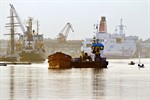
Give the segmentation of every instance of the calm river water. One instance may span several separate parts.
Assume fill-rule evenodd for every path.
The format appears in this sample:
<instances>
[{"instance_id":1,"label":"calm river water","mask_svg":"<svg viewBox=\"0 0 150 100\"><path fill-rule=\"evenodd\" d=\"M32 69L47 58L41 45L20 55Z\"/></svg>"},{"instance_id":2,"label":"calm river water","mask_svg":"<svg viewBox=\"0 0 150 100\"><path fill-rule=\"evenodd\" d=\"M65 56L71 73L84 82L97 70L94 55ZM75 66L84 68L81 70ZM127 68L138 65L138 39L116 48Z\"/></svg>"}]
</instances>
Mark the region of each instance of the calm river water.
<instances>
[{"instance_id":1,"label":"calm river water","mask_svg":"<svg viewBox=\"0 0 150 100\"><path fill-rule=\"evenodd\" d=\"M46 61L42 63L34 63L30 65L16 65L0 66L0 100L150 100L150 59L141 59L141 62L145 64L145 68L138 68L137 63L138 63L138 59L136 59L120 60L114 59L116 60L107 60L109 61L109 65L107 69L90 69L92 68L84 69L75 69L75 68L63 70L58 70L48 69L48 65L47 61ZM128 65L128 63L132 60L137 64L133 65Z\"/></svg>"}]
</instances>

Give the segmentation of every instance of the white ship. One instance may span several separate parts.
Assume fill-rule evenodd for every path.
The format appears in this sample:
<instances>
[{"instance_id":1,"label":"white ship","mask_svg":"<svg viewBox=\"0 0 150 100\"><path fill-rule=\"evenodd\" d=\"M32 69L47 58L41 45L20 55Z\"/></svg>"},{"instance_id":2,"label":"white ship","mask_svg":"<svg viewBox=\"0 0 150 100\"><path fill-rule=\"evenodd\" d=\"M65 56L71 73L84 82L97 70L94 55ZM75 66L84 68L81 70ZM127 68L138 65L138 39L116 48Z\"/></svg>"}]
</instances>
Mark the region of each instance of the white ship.
<instances>
[{"instance_id":1,"label":"white ship","mask_svg":"<svg viewBox=\"0 0 150 100\"><path fill-rule=\"evenodd\" d=\"M95 38L87 38L83 41L83 45L81 49L82 51L86 52L90 55L92 54L91 51L91 46L94 40L94 42L102 43L103 44L105 48L104 47L104 51L103 53L106 58L118 59L123 58L131 58L133 57L135 53L137 48L136 46L136 42L138 39L138 37L136 36L126 36L124 31L124 27L126 26L122 25L122 18L120 24L116 29L115 33L112 34L108 33L107 32L107 28L106 21L105 17L101 17L99 28L97 23L96 28L96 33L94 37Z\"/></svg>"}]
</instances>

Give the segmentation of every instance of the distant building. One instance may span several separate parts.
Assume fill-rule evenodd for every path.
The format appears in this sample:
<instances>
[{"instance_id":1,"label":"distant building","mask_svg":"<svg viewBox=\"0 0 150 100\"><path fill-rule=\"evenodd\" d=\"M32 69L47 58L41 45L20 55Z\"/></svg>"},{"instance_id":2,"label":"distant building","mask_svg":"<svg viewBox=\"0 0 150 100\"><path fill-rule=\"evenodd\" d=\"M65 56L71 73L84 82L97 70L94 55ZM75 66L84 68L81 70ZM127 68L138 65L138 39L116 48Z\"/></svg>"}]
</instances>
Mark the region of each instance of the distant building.
<instances>
[{"instance_id":1,"label":"distant building","mask_svg":"<svg viewBox=\"0 0 150 100\"><path fill-rule=\"evenodd\" d=\"M45 39L45 45L46 51L48 55L51 54L55 53L56 52L63 52L63 53L71 55L73 57L79 57L81 52L82 40L68 40L64 43L60 43L57 39Z\"/></svg>"}]
</instances>

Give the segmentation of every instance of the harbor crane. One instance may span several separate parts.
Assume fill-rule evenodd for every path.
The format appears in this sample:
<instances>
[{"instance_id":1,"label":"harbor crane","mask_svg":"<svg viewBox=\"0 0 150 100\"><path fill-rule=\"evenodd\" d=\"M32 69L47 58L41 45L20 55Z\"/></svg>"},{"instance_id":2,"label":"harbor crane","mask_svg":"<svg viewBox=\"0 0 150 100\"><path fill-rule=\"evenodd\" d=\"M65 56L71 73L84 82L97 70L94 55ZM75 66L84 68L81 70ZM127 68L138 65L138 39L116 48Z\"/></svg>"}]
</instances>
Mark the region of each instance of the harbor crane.
<instances>
[{"instance_id":1,"label":"harbor crane","mask_svg":"<svg viewBox=\"0 0 150 100\"><path fill-rule=\"evenodd\" d=\"M15 16L17 20L20 27L24 34L26 34L26 31L24 25L23 25L19 16L17 12L12 4L9 4L11 8L11 9L14 13L16 16Z\"/></svg>"},{"instance_id":2,"label":"harbor crane","mask_svg":"<svg viewBox=\"0 0 150 100\"><path fill-rule=\"evenodd\" d=\"M65 43L67 39L70 29L71 29L73 33L74 31L71 24L69 23L68 22L58 35L58 37L57 38L60 43Z\"/></svg>"}]
</instances>

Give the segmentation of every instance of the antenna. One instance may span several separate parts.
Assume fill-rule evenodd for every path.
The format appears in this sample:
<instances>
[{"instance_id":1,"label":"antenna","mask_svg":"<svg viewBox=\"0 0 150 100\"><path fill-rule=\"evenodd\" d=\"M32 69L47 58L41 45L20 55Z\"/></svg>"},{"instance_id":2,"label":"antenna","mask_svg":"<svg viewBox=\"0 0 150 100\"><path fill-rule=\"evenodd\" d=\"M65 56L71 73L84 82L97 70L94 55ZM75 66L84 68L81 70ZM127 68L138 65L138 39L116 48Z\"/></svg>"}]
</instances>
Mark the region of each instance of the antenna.
<instances>
[{"instance_id":1,"label":"antenna","mask_svg":"<svg viewBox=\"0 0 150 100\"><path fill-rule=\"evenodd\" d=\"M122 25L122 17L120 20L120 25Z\"/></svg>"},{"instance_id":2,"label":"antenna","mask_svg":"<svg viewBox=\"0 0 150 100\"><path fill-rule=\"evenodd\" d=\"M37 36L39 32L39 28L40 24L39 26L39 21L37 19Z\"/></svg>"},{"instance_id":3,"label":"antenna","mask_svg":"<svg viewBox=\"0 0 150 100\"><path fill-rule=\"evenodd\" d=\"M119 34L124 34L124 27L127 27L122 24L123 19L121 17L120 21L120 25L118 26L119 28Z\"/></svg>"}]
</instances>

